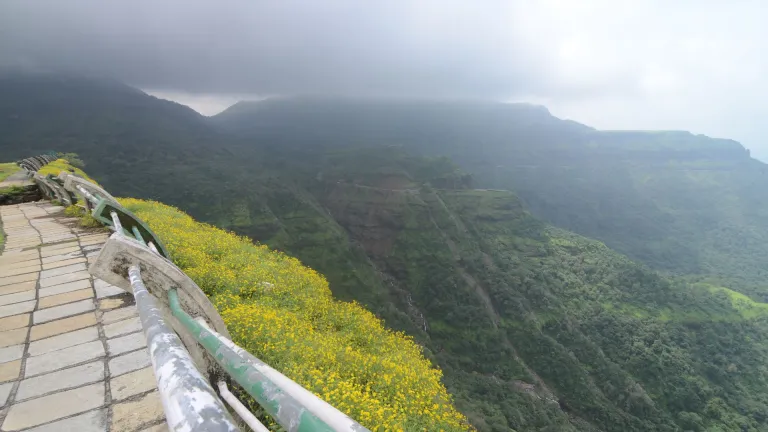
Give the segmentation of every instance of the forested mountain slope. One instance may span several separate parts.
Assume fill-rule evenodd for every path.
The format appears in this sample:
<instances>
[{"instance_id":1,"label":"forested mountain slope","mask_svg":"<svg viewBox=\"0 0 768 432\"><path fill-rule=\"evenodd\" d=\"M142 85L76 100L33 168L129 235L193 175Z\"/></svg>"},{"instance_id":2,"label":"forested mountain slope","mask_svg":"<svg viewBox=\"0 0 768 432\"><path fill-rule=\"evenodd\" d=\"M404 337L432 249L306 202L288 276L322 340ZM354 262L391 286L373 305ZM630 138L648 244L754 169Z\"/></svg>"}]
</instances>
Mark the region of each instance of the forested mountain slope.
<instances>
[{"instance_id":1,"label":"forested mountain slope","mask_svg":"<svg viewBox=\"0 0 768 432\"><path fill-rule=\"evenodd\" d=\"M749 152L736 142L680 132L602 132L577 123L553 117L545 108L530 105L474 102L410 102L316 99L284 99L261 102L241 103L212 118L219 127L255 141L306 150L395 144L422 154L447 156L474 175L477 187L514 190L534 214L554 224L603 241L611 247L660 270L681 274L695 274L732 285L757 299L768 298L764 266L768 253L768 198L764 192L768 186L768 166L749 157Z\"/></svg>"},{"instance_id":2,"label":"forested mountain slope","mask_svg":"<svg viewBox=\"0 0 768 432\"><path fill-rule=\"evenodd\" d=\"M3 73L0 77L0 151L6 160L19 159L30 155L53 150L78 153L91 163L87 170L110 190L119 195L153 198L170 198L167 203L178 204L199 193L214 196L221 187L213 183L227 182L229 176L219 168L234 158L220 145L227 140L209 126L207 119L186 106L152 97L136 89L114 81L89 79L82 77L44 74L26 75Z\"/></svg>"},{"instance_id":3,"label":"forested mountain slope","mask_svg":"<svg viewBox=\"0 0 768 432\"><path fill-rule=\"evenodd\" d=\"M63 112L88 88L47 84L56 89L37 94L38 85L26 89L47 108L40 116L31 104L22 123L14 120L19 107L4 95L26 96L9 90L15 83L0 80L0 153L5 159L46 149L78 152L97 181L116 193L156 199L179 206L197 218L251 237L298 258L327 277L336 298L359 301L395 329L407 331L445 372L445 382L460 409L481 431L768 431L768 383L764 367L768 346L767 307L728 288L758 293L756 263L733 255L744 271L711 256L711 266L686 267L682 261L702 262L703 252L718 253L717 238L698 230L711 220L738 230L762 230L750 220L761 213L759 199L747 207L747 193L756 193L758 164L737 144L678 133L653 135L653 145L625 134L612 135L554 118L541 107L476 103L389 103L371 108L349 100L336 106L321 100L281 101L256 107L242 104L210 120L177 105L109 84L94 106ZM684 274L746 276L742 285L664 276L612 250L609 245L659 268ZM529 214L528 208L558 223L603 239L608 245L553 227ZM703 163L721 162L720 177L690 169L690 163ZM696 212L724 196L743 206ZM657 176L650 161L664 167L685 164L685 169ZM56 103L68 121L39 129L57 114ZM755 255L765 246L744 242Z\"/></svg>"},{"instance_id":4,"label":"forested mountain slope","mask_svg":"<svg viewBox=\"0 0 768 432\"><path fill-rule=\"evenodd\" d=\"M292 253L329 276L339 296L360 299L397 328L405 329L425 345L446 373L446 384L457 397L457 404L481 430L608 430L612 431L683 430L766 428L762 415L768 393L761 366L766 355L766 304L756 303L724 287L667 280L598 243L548 226L532 217L511 192L472 189L472 179L444 159L430 160L415 158L396 148L329 152L311 164L313 175L301 176L302 166L292 166L293 180L275 181L268 193L250 198L270 217L249 220L264 241Z\"/></svg>"}]
</instances>

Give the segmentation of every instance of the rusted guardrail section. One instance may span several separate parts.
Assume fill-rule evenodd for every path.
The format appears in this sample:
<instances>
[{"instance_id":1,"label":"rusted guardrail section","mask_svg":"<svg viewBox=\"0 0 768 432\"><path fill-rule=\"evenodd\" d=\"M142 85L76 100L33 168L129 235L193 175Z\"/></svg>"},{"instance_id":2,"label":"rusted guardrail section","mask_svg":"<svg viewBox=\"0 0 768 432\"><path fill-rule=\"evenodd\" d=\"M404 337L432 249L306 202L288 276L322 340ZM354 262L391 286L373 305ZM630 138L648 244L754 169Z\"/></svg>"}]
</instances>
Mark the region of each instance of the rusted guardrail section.
<instances>
[{"instance_id":1,"label":"rusted guardrail section","mask_svg":"<svg viewBox=\"0 0 768 432\"><path fill-rule=\"evenodd\" d=\"M232 342L223 321L201 289L172 262L163 244L145 223L125 208L104 189L69 172L62 172L56 177L35 177L47 196L69 205L82 205L95 218L114 231L89 270L95 276L134 294L168 423L171 431L237 431L238 425L224 405L229 406L252 431L269 431L228 389L227 381L236 383L255 400L284 430L292 431L368 431L364 427ZM212 385L215 381L219 395Z\"/></svg>"}]
</instances>

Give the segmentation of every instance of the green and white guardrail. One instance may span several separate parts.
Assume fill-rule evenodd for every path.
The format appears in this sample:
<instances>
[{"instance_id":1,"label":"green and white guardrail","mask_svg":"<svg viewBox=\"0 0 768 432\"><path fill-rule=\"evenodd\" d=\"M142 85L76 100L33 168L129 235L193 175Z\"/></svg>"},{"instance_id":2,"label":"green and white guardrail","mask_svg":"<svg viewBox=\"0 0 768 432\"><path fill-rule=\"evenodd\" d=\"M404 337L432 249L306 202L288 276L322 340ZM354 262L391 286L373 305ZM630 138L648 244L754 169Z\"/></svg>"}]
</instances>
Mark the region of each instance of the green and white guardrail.
<instances>
[{"instance_id":1,"label":"green and white guardrail","mask_svg":"<svg viewBox=\"0 0 768 432\"><path fill-rule=\"evenodd\" d=\"M81 205L96 219L114 231L89 269L94 276L134 294L155 375L170 431L219 432L240 430L225 404L230 407L253 431L264 432L269 430L228 390L227 381L235 382L261 406L277 424L289 432L332 431L369 431L366 428L232 342L221 318L200 288L169 260L169 254L159 239L145 223L125 208L105 190L87 180L65 171L56 176L41 176L35 173L50 156L25 159L23 167L31 172L45 195L66 205ZM219 390L218 395L212 386L213 381Z\"/></svg>"}]
</instances>

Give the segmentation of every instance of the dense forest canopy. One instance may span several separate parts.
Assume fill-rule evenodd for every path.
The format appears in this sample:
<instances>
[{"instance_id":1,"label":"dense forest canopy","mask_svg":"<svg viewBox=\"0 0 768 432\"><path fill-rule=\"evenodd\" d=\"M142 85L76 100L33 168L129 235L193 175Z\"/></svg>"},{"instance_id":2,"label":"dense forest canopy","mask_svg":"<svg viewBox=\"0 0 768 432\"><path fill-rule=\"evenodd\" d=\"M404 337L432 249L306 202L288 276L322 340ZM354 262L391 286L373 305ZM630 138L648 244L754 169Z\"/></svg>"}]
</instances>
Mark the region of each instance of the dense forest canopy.
<instances>
[{"instance_id":1,"label":"dense forest canopy","mask_svg":"<svg viewBox=\"0 0 768 432\"><path fill-rule=\"evenodd\" d=\"M8 160L47 150L78 153L95 179L118 195L157 199L181 208L200 219L250 237L293 256L325 275L336 298L358 301L395 329L408 332L445 372L444 381L460 409L480 431L768 431L768 378L764 366L768 351L768 308L763 270L768 234L765 167L737 143L679 132L605 132L553 117L541 106L477 102L383 101L291 99L239 104L213 118L205 118L183 106L154 98L122 84L69 77L0 77L0 157Z\"/></svg>"},{"instance_id":2,"label":"dense forest canopy","mask_svg":"<svg viewBox=\"0 0 768 432\"><path fill-rule=\"evenodd\" d=\"M310 152L333 148L396 145L425 156L447 156L473 175L476 187L514 190L534 214L558 226L601 240L611 247L657 269L677 274L696 274L727 283L756 298L768 298L764 277L765 245L768 238L768 198L762 191L768 187L768 166L749 157L749 152L733 140L711 138L682 131L598 131L577 123L556 118L544 108L530 105L471 102L385 102L358 100L286 99L272 101L242 103L212 118L223 129L264 144Z\"/></svg>"}]
</instances>

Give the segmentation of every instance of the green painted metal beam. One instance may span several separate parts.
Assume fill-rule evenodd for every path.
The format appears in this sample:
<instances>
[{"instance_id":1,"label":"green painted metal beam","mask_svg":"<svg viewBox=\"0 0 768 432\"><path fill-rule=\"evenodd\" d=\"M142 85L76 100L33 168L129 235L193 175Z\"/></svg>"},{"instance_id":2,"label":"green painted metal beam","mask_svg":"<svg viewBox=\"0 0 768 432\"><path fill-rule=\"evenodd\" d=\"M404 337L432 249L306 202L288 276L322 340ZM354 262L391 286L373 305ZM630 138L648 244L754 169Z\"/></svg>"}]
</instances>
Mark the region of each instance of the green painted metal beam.
<instances>
[{"instance_id":1,"label":"green painted metal beam","mask_svg":"<svg viewBox=\"0 0 768 432\"><path fill-rule=\"evenodd\" d=\"M157 235L140 219L131 212L119 205L115 205L107 200L101 199L92 211L92 216L105 225L109 226L113 226L111 212L117 213L119 219L124 229L124 233L134 235L139 241L143 240L144 244L151 241L156 247L161 256L170 259L170 256ZM140 235L135 235L136 229Z\"/></svg>"},{"instance_id":2,"label":"green painted metal beam","mask_svg":"<svg viewBox=\"0 0 768 432\"><path fill-rule=\"evenodd\" d=\"M135 238L136 238L141 244L146 246L146 242L145 242L141 233L138 227L134 226L131 228Z\"/></svg>"},{"instance_id":3,"label":"green painted metal beam","mask_svg":"<svg viewBox=\"0 0 768 432\"><path fill-rule=\"evenodd\" d=\"M289 432L334 432L332 428L309 411L295 399L277 386L263 374L249 365L249 362L223 343L214 335L184 311L181 307L176 289L172 289L168 292L170 308L173 314L190 333L231 377L236 382L264 408L267 413L278 423Z\"/></svg>"}]
</instances>

